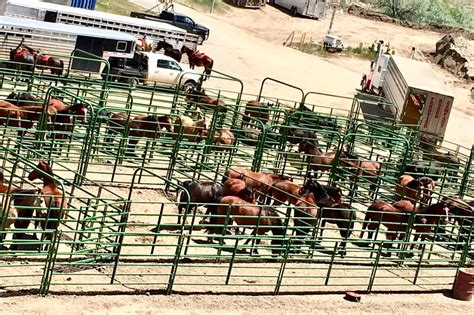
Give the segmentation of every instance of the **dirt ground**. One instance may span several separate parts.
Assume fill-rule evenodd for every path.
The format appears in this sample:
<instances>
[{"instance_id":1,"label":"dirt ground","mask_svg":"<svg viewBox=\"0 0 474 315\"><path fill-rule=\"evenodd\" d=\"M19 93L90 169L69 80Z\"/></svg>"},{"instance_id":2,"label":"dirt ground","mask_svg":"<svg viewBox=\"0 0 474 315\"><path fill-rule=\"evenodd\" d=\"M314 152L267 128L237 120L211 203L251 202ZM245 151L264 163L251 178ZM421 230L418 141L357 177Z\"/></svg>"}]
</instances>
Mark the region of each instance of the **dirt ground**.
<instances>
[{"instance_id":1,"label":"dirt ground","mask_svg":"<svg viewBox=\"0 0 474 315\"><path fill-rule=\"evenodd\" d=\"M386 294L382 295L378 294L363 296L362 302L358 304L344 300L341 295L263 296L219 295L174 295L170 296L160 295L124 295L98 296L60 296L3 298L0 303L3 310L8 310L8 314L29 314L34 306L34 314L60 314L67 310L68 315L85 314L257 314L382 314L408 314L412 313L421 314L467 314L472 312L473 308L472 303L445 298L442 293L431 293L428 294L392 295Z\"/></svg>"}]
</instances>

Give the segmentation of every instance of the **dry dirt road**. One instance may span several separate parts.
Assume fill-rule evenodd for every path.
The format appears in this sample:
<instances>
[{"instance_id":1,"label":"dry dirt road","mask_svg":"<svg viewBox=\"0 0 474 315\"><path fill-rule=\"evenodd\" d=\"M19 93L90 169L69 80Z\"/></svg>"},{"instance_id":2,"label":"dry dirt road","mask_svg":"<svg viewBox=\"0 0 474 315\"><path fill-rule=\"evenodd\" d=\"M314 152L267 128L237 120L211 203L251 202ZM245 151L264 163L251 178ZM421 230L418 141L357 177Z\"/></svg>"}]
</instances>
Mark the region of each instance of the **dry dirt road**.
<instances>
[{"instance_id":1,"label":"dry dirt road","mask_svg":"<svg viewBox=\"0 0 474 315\"><path fill-rule=\"evenodd\" d=\"M384 314L403 315L410 314L425 315L448 314L471 314L474 309L472 303L459 301L447 298L440 293L432 294L381 295L377 294L364 296L361 303L346 302L341 295L262 296L214 295L192 295L188 296L178 295L166 296L162 295L88 296L63 296L2 298L0 302L0 306L5 314L66 314L70 315L85 314L151 314L155 315L184 314L208 315L235 314L357 314Z\"/></svg>"}]
</instances>

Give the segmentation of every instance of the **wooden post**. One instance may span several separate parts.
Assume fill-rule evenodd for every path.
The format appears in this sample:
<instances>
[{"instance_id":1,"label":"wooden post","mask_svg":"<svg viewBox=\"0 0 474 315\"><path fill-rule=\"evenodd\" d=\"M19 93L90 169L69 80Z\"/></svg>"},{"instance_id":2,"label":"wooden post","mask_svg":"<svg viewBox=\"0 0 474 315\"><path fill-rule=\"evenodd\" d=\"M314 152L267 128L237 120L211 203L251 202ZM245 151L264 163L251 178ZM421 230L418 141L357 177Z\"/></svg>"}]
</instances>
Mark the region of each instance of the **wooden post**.
<instances>
[{"instance_id":1,"label":"wooden post","mask_svg":"<svg viewBox=\"0 0 474 315\"><path fill-rule=\"evenodd\" d=\"M211 15L212 14L214 9L215 4L215 0L213 0L212 3L210 11Z\"/></svg>"}]
</instances>

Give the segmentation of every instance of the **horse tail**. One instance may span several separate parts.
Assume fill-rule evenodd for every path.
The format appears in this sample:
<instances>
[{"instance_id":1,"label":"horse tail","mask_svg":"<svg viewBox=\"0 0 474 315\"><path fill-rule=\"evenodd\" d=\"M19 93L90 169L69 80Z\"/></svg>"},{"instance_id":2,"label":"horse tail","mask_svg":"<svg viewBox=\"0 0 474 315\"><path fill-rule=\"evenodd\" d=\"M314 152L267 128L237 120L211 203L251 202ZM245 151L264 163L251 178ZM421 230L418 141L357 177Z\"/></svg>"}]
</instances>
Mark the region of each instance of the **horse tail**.
<instances>
[{"instance_id":1,"label":"horse tail","mask_svg":"<svg viewBox=\"0 0 474 315\"><path fill-rule=\"evenodd\" d=\"M369 224L369 223L371 220L371 213L370 211L374 210L371 205L366 211L366 213L363 222L361 230L359 237L360 238L362 239L364 234L364 232Z\"/></svg>"},{"instance_id":2,"label":"horse tail","mask_svg":"<svg viewBox=\"0 0 474 315\"><path fill-rule=\"evenodd\" d=\"M210 59L210 63L208 68L207 66L205 73L206 73L206 75L210 76L211 74L214 62L213 59L209 58Z\"/></svg>"},{"instance_id":3,"label":"horse tail","mask_svg":"<svg viewBox=\"0 0 474 315\"><path fill-rule=\"evenodd\" d=\"M59 59L59 64L58 75L62 76L61 75L63 74L64 68L64 64L63 60Z\"/></svg>"}]
</instances>

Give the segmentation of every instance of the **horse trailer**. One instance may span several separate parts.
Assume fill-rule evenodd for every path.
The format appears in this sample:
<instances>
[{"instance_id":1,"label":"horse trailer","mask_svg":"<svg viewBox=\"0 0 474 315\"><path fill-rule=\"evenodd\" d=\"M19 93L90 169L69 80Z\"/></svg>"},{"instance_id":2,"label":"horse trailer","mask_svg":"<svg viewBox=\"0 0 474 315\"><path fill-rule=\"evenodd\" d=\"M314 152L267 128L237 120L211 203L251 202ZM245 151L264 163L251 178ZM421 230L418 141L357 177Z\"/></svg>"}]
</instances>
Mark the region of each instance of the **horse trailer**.
<instances>
[{"instance_id":1,"label":"horse trailer","mask_svg":"<svg viewBox=\"0 0 474 315\"><path fill-rule=\"evenodd\" d=\"M451 109L453 105L454 97L452 93L439 78L430 65L424 62L392 55L382 53L372 67L368 89L382 95L389 101L393 103L397 118L404 124L411 125L419 125L420 131L436 136L442 139L446 130Z\"/></svg>"},{"instance_id":2,"label":"horse trailer","mask_svg":"<svg viewBox=\"0 0 474 315\"><path fill-rule=\"evenodd\" d=\"M90 60L89 54L93 54L99 58L118 57L125 58L133 58L136 38L132 35L113 31L96 29L73 25L64 26L64 25L19 18L0 16L0 54L3 59L9 59L9 50L17 47L22 42L32 48L41 48L41 50L50 54L65 54L70 55L75 50L81 50L76 52L75 56L85 58L74 58L71 67L72 70L77 70L93 72L100 72L100 61ZM87 55L81 55L81 51L85 51Z\"/></svg>"},{"instance_id":3,"label":"horse trailer","mask_svg":"<svg viewBox=\"0 0 474 315\"><path fill-rule=\"evenodd\" d=\"M184 30L169 24L102 12L42 2L34 0L7 0L0 8L0 15L24 18L53 23L71 24L85 27L116 31L131 34L142 39L144 35L156 42L164 40L171 44L176 48L180 48L183 44L196 50L198 41L198 36L188 33Z\"/></svg>"},{"instance_id":4,"label":"horse trailer","mask_svg":"<svg viewBox=\"0 0 474 315\"><path fill-rule=\"evenodd\" d=\"M272 3L288 10L294 15L299 15L311 18L318 19L324 17L326 9L326 2L328 1L322 0L272 0Z\"/></svg>"}]
</instances>

